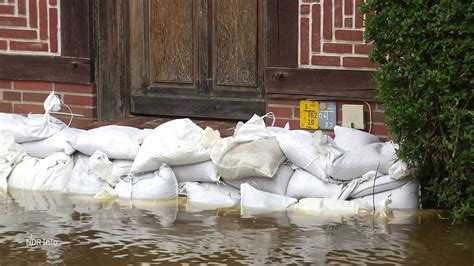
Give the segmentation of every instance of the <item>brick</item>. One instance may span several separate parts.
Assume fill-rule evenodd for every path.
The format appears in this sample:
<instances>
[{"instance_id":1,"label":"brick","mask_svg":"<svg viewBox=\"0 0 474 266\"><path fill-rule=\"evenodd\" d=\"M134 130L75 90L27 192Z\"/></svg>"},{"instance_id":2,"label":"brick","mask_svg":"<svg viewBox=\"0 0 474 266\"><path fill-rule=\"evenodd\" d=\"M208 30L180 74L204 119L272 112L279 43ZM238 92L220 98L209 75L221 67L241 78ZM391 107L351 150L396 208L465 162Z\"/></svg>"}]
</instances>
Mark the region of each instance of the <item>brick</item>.
<instances>
[{"instance_id":1,"label":"brick","mask_svg":"<svg viewBox=\"0 0 474 266\"><path fill-rule=\"evenodd\" d=\"M10 89L11 87L11 81L7 80L0 80L0 88L6 89Z\"/></svg>"},{"instance_id":2,"label":"brick","mask_svg":"<svg viewBox=\"0 0 474 266\"><path fill-rule=\"evenodd\" d=\"M303 64L309 64L309 19L307 18L301 18L300 27L300 46L301 44L300 51L300 63Z\"/></svg>"},{"instance_id":3,"label":"brick","mask_svg":"<svg viewBox=\"0 0 474 266\"><path fill-rule=\"evenodd\" d=\"M346 18L344 21L344 27L349 27L350 29L353 25L352 24L352 18Z\"/></svg>"},{"instance_id":4,"label":"brick","mask_svg":"<svg viewBox=\"0 0 474 266\"><path fill-rule=\"evenodd\" d=\"M376 68L377 66L378 65L370 62L369 61L367 57L344 57L343 60L343 66L346 67L366 68Z\"/></svg>"},{"instance_id":5,"label":"brick","mask_svg":"<svg viewBox=\"0 0 474 266\"><path fill-rule=\"evenodd\" d=\"M293 112L291 107L281 107L269 106L268 109L269 112L273 112L276 117L279 118L292 118Z\"/></svg>"},{"instance_id":6,"label":"brick","mask_svg":"<svg viewBox=\"0 0 474 266\"><path fill-rule=\"evenodd\" d=\"M0 102L0 112L7 113L11 113L13 109L12 108L12 104L10 103Z\"/></svg>"},{"instance_id":7,"label":"brick","mask_svg":"<svg viewBox=\"0 0 474 266\"><path fill-rule=\"evenodd\" d=\"M312 37L312 51L317 51L317 52L321 51L321 29L320 31L321 25L321 10L320 5L313 5L312 10L312 31L311 35Z\"/></svg>"},{"instance_id":8,"label":"brick","mask_svg":"<svg viewBox=\"0 0 474 266\"><path fill-rule=\"evenodd\" d=\"M362 28L363 26L363 15L361 11L359 9L360 5L362 4L363 0L356 0L356 4L355 21L355 27L358 28Z\"/></svg>"},{"instance_id":9,"label":"brick","mask_svg":"<svg viewBox=\"0 0 474 266\"><path fill-rule=\"evenodd\" d=\"M363 41L363 32L360 30L336 30L335 32L335 36L337 40L356 41Z\"/></svg>"},{"instance_id":10,"label":"brick","mask_svg":"<svg viewBox=\"0 0 474 266\"><path fill-rule=\"evenodd\" d=\"M14 15L15 14L15 10L14 6L0 5L0 14Z\"/></svg>"},{"instance_id":11,"label":"brick","mask_svg":"<svg viewBox=\"0 0 474 266\"><path fill-rule=\"evenodd\" d=\"M7 48L7 42L5 41L0 40L0 50L6 50Z\"/></svg>"},{"instance_id":12,"label":"brick","mask_svg":"<svg viewBox=\"0 0 474 266\"><path fill-rule=\"evenodd\" d=\"M18 8L18 13L21 15L26 15L26 5L25 1L27 0L18 0L18 4L17 2Z\"/></svg>"},{"instance_id":13,"label":"brick","mask_svg":"<svg viewBox=\"0 0 474 266\"><path fill-rule=\"evenodd\" d=\"M26 18L18 17L10 17L0 16L0 26L14 26L18 27L25 26L27 25L27 21Z\"/></svg>"},{"instance_id":14,"label":"brick","mask_svg":"<svg viewBox=\"0 0 474 266\"><path fill-rule=\"evenodd\" d=\"M344 0L335 0L335 4L334 19L334 26L336 27L340 27L344 26L342 24L343 17L342 2Z\"/></svg>"},{"instance_id":15,"label":"brick","mask_svg":"<svg viewBox=\"0 0 474 266\"><path fill-rule=\"evenodd\" d=\"M274 98L268 100L268 105L270 106L274 104L281 105L298 106L299 106L299 100L288 99Z\"/></svg>"},{"instance_id":16,"label":"brick","mask_svg":"<svg viewBox=\"0 0 474 266\"><path fill-rule=\"evenodd\" d=\"M290 129L299 129L299 120L293 119L276 119L274 126L279 127L283 127L287 124L285 123L289 123ZM267 125L271 125L271 121L270 119L268 123L267 121Z\"/></svg>"},{"instance_id":17,"label":"brick","mask_svg":"<svg viewBox=\"0 0 474 266\"><path fill-rule=\"evenodd\" d=\"M39 14L40 34L40 39L42 40L46 40L48 37L48 22L47 9L46 0L39 0L39 4L38 6L39 10Z\"/></svg>"},{"instance_id":18,"label":"brick","mask_svg":"<svg viewBox=\"0 0 474 266\"><path fill-rule=\"evenodd\" d=\"M57 4L57 0L49 0L49 5L52 6L56 6Z\"/></svg>"},{"instance_id":19,"label":"brick","mask_svg":"<svg viewBox=\"0 0 474 266\"><path fill-rule=\"evenodd\" d=\"M72 106L70 107L73 113L78 114L84 115L84 118L96 118L96 108L85 108ZM65 107L63 107L62 110L64 112L68 112L69 110Z\"/></svg>"},{"instance_id":20,"label":"brick","mask_svg":"<svg viewBox=\"0 0 474 266\"><path fill-rule=\"evenodd\" d=\"M378 110L384 110L385 108L384 109L384 104L382 103L377 103L375 109Z\"/></svg>"},{"instance_id":21,"label":"brick","mask_svg":"<svg viewBox=\"0 0 474 266\"><path fill-rule=\"evenodd\" d=\"M52 89L52 83L50 82L44 82L26 81L15 81L14 84L14 89L17 90L44 90L51 91Z\"/></svg>"},{"instance_id":22,"label":"brick","mask_svg":"<svg viewBox=\"0 0 474 266\"><path fill-rule=\"evenodd\" d=\"M385 123L386 117L384 113L382 112L372 112L372 121L375 123Z\"/></svg>"},{"instance_id":23,"label":"brick","mask_svg":"<svg viewBox=\"0 0 474 266\"><path fill-rule=\"evenodd\" d=\"M85 85L81 84L61 83L55 83L55 91L62 92L82 93L94 94L96 92L95 87L93 84Z\"/></svg>"},{"instance_id":24,"label":"brick","mask_svg":"<svg viewBox=\"0 0 474 266\"><path fill-rule=\"evenodd\" d=\"M303 15L309 14L310 12L310 6L308 5L301 5L300 9L300 13Z\"/></svg>"},{"instance_id":25,"label":"brick","mask_svg":"<svg viewBox=\"0 0 474 266\"><path fill-rule=\"evenodd\" d=\"M28 30L8 29L0 29L0 38L6 38L25 39L36 39L37 36L36 31L32 30Z\"/></svg>"},{"instance_id":26,"label":"brick","mask_svg":"<svg viewBox=\"0 0 474 266\"><path fill-rule=\"evenodd\" d=\"M19 103L13 103L13 112L16 113L22 114L35 113L40 114L45 112L44 109L43 104L37 104Z\"/></svg>"},{"instance_id":27,"label":"brick","mask_svg":"<svg viewBox=\"0 0 474 266\"><path fill-rule=\"evenodd\" d=\"M372 50L373 46L374 45L368 44L363 44L361 45L356 45L354 46L354 50L355 54L365 54L367 55Z\"/></svg>"},{"instance_id":28,"label":"brick","mask_svg":"<svg viewBox=\"0 0 474 266\"><path fill-rule=\"evenodd\" d=\"M10 50L21 51L48 51L48 43L30 42L10 41Z\"/></svg>"},{"instance_id":29,"label":"brick","mask_svg":"<svg viewBox=\"0 0 474 266\"><path fill-rule=\"evenodd\" d=\"M340 66L340 57L336 56L312 56L311 63L312 65L329 66Z\"/></svg>"},{"instance_id":30,"label":"brick","mask_svg":"<svg viewBox=\"0 0 474 266\"><path fill-rule=\"evenodd\" d=\"M381 125L375 124L371 126L373 127L372 128L371 133L372 134L379 136L387 136L389 134L388 127L385 125Z\"/></svg>"},{"instance_id":31,"label":"brick","mask_svg":"<svg viewBox=\"0 0 474 266\"><path fill-rule=\"evenodd\" d=\"M36 2L38 1L29 1L29 19L30 27L37 28L38 24L37 11L37 6Z\"/></svg>"},{"instance_id":32,"label":"brick","mask_svg":"<svg viewBox=\"0 0 474 266\"><path fill-rule=\"evenodd\" d=\"M35 93L23 92L23 101L26 102L38 102L42 103L48 97L49 93Z\"/></svg>"},{"instance_id":33,"label":"brick","mask_svg":"<svg viewBox=\"0 0 474 266\"><path fill-rule=\"evenodd\" d=\"M3 91L3 100L8 101L21 101L21 92L11 91Z\"/></svg>"},{"instance_id":34,"label":"brick","mask_svg":"<svg viewBox=\"0 0 474 266\"><path fill-rule=\"evenodd\" d=\"M56 8L52 8L49 10L50 16L50 52L55 53L57 53L58 49L58 13Z\"/></svg>"},{"instance_id":35,"label":"brick","mask_svg":"<svg viewBox=\"0 0 474 266\"><path fill-rule=\"evenodd\" d=\"M75 105L88 106L95 106L96 104L96 97L94 96L82 96L68 95L64 95L64 102L67 104Z\"/></svg>"},{"instance_id":36,"label":"brick","mask_svg":"<svg viewBox=\"0 0 474 266\"><path fill-rule=\"evenodd\" d=\"M347 44L329 43L325 43L323 47L323 51L327 53L352 53L352 46L351 44Z\"/></svg>"},{"instance_id":37,"label":"brick","mask_svg":"<svg viewBox=\"0 0 474 266\"><path fill-rule=\"evenodd\" d=\"M332 39L333 35L333 31L332 26L333 22L332 13L332 1L324 1L323 6L323 13L324 11L323 20L323 37L326 39Z\"/></svg>"},{"instance_id":38,"label":"brick","mask_svg":"<svg viewBox=\"0 0 474 266\"><path fill-rule=\"evenodd\" d=\"M346 15L352 15L353 13L353 0L345 0L344 9L345 16Z\"/></svg>"}]
</instances>

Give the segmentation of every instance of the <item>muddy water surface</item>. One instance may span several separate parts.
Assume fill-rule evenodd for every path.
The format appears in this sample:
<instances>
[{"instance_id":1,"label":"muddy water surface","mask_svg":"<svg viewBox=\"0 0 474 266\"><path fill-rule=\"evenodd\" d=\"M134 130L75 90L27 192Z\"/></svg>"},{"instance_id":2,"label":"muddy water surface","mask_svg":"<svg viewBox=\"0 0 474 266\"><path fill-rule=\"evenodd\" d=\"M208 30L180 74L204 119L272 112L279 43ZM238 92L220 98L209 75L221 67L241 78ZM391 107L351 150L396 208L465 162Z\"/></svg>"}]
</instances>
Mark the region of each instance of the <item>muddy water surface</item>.
<instances>
[{"instance_id":1,"label":"muddy water surface","mask_svg":"<svg viewBox=\"0 0 474 266\"><path fill-rule=\"evenodd\" d=\"M319 264L366 263L461 265L474 265L474 223L452 226L450 220L443 218L446 214L431 210L395 212L391 219L373 221L371 217L314 217L289 213L241 214L239 208L208 210L203 206L190 206L184 197L172 202L100 201L88 196L14 190L10 190L8 194L0 194L0 265L39 262L81 264L119 264L148 262L177 263L208 263L212 262L256 264L271 263L314 263Z\"/></svg>"}]
</instances>

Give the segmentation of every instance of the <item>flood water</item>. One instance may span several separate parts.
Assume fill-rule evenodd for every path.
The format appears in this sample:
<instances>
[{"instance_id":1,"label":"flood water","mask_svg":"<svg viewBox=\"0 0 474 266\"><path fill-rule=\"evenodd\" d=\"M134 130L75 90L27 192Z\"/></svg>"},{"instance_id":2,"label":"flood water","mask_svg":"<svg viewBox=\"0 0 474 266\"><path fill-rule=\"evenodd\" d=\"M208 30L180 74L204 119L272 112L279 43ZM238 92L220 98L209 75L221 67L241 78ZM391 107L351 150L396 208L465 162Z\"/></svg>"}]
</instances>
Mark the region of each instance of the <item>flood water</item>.
<instances>
[{"instance_id":1,"label":"flood water","mask_svg":"<svg viewBox=\"0 0 474 266\"><path fill-rule=\"evenodd\" d=\"M120 264L148 262L157 263L217 263L269 264L308 263L323 264L358 263L464 265L474 265L474 224L452 225L442 212L430 210L395 212L392 218L374 220L370 217L315 217L282 212L262 214L241 214L239 207L213 210L205 210L205 206L191 206L184 197L176 201L160 202L101 201L88 196L33 191L9 190L8 194L0 194L0 265L38 262L88 264Z\"/></svg>"}]
</instances>

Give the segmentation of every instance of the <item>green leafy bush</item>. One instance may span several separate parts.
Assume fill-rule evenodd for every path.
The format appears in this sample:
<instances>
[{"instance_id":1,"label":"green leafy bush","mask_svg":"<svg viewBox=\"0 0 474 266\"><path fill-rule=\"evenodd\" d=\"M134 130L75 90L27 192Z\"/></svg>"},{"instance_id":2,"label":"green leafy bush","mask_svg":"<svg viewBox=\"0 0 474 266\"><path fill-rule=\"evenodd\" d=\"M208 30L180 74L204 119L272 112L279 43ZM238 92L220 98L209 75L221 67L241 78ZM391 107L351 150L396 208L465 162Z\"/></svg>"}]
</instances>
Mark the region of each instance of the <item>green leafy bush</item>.
<instances>
[{"instance_id":1,"label":"green leafy bush","mask_svg":"<svg viewBox=\"0 0 474 266\"><path fill-rule=\"evenodd\" d=\"M400 145L399 156L416 169L416 176L422 181L422 202L424 207L444 208L449 210L455 222L459 222L474 216L473 145L473 98L474 44L473 40L474 26L473 12L474 6L471 1L440 0L436 1L422 0L367 0L360 8L366 15L366 40L374 43L374 48L370 55L370 59L380 63L380 67L374 76L378 90L378 97L384 102L388 125Z\"/></svg>"}]
</instances>

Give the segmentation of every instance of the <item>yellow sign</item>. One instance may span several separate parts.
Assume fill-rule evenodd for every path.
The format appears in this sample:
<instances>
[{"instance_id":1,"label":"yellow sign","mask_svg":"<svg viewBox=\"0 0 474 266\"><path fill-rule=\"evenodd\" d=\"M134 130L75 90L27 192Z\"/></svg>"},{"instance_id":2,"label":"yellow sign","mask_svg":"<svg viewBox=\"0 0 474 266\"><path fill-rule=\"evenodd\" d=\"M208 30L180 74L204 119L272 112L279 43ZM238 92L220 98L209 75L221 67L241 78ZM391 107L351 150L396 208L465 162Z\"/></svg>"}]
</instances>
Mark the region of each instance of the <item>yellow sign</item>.
<instances>
[{"instance_id":1,"label":"yellow sign","mask_svg":"<svg viewBox=\"0 0 474 266\"><path fill-rule=\"evenodd\" d=\"M316 101L300 101L300 128L313 129L317 129L318 127L318 102Z\"/></svg>"}]
</instances>

